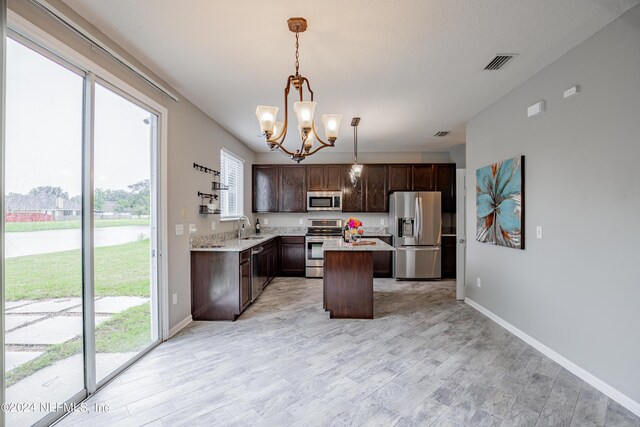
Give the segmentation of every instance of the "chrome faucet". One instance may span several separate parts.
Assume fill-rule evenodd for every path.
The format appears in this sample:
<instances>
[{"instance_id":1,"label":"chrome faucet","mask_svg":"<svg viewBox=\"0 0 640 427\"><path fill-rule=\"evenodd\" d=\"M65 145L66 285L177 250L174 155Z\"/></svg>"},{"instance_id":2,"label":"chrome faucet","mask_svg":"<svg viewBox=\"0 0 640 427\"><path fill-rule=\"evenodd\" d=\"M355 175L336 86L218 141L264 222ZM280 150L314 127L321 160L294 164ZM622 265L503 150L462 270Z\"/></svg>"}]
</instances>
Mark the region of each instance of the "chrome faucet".
<instances>
[{"instance_id":1,"label":"chrome faucet","mask_svg":"<svg viewBox=\"0 0 640 427\"><path fill-rule=\"evenodd\" d=\"M240 215L242 216L238 217L238 239L240 239L242 238L241 231L241 227L240 227L242 219L246 220L247 224L250 226L252 225L248 217L244 215Z\"/></svg>"}]
</instances>

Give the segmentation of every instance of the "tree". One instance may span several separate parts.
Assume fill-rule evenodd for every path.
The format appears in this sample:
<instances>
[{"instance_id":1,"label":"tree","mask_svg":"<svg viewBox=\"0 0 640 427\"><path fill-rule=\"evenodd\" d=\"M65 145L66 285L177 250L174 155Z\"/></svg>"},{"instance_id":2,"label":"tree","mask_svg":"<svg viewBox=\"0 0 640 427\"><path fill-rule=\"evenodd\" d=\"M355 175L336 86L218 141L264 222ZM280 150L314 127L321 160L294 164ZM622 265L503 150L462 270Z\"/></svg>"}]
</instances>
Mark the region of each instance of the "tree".
<instances>
[{"instance_id":1,"label":"tree","mask_svg":"<svg viewBox=\"0 0 640 427\"><path fill-rule=\"evenodd\" d=\"M28 194L34 196L40 197L45 196L52 196L59 197L63 199L68 200L70 195L60 187L44 186L40 186L34 188L30 190Z\"/></svg>"}]
</instances>

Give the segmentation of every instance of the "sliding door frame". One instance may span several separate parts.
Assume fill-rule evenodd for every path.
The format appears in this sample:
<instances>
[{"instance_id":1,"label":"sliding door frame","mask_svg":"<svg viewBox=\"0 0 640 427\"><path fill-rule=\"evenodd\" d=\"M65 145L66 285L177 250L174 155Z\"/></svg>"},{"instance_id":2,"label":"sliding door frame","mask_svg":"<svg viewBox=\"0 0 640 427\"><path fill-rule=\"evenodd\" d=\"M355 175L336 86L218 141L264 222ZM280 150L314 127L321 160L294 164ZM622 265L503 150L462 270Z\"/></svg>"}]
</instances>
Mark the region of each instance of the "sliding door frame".
<instances>
[{"instance_id":1,"label":"sliding door frame","mask_svg":"<svg viewBox=\"0 0 640 427\"><path fill-rule=\"evenodd\" d=\"M2 349L0 356L0 403L5 403L5 358L4 354L5 342L5 335L4 302L5 298L4 293L4 241L5 217L4 213L5 193L5 169L3 166L5 162L5 113L6 65L7 7L6 0L0 0L0 211L2 214L0 220L0 345ZM0 426L5 426L5 412L0 410Z\"/></svg>"},{"instance_id":2,"label":"sliding door frame","mask_svg":"<svg viewBox=\"0 0 640 427\"><path fill-rule=\"evenodd\" d=\"M90 396L162 342L169 338L168 267L167 257L168 251L167 168L168 110L162 105L12 11L6 9L6 0L0 0L0 18L2 22L2 57L0 63L2 82L0 88L0 110L4 112L4 75L7 27L19 42L28 41L27 45L45 56L84 74L83 144L82 199L83 212L82 219L82 262L83 292L85 388L70 399L70 403L78 403ZM152 137L156 137L156 143L152 150L151 180L155 180L155 190L151 195L155 216L151 214L152 239L156 240L151 255L155 271L151 272L156 278L155 302L151 293L151 303L156 302L157 321L153 322L155 340L131 359L97 383L96 374L94 291L93 229L94 187L93 177L95 94L96 82L150 112L155 118L151 124ZM2 385L0 392L1 403L5 398L4 348L4 267L0 272L2 283L2 299L0 303L0 344L2 348ZM0 164L4 164L4 113L0 119ZM48 425L64 414L57 412L46 416L35 425ZM4 214L0 221L0 257L4 261ZM4 212L4 167L0 176L0 212ZM0 425L4 425L4 414L0 414Z\"/></svg>"}]
</instances>

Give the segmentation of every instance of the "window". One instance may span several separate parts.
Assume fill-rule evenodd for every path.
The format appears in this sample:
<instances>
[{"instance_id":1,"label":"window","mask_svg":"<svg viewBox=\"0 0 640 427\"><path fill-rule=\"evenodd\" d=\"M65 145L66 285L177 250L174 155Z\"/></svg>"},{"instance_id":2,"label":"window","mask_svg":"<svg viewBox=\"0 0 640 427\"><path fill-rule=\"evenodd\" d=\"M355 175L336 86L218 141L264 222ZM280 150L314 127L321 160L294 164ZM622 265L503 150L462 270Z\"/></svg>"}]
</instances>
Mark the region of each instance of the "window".
<instances>
[{"instance_id":1,"label":"window","mask_svg":"<svg viewBox=\"0 0 640 427\"><path fill-rule=\"evenodd\" d=\"M229 152L223 149L221 152L221 184L227 186L229 190L224 190L220 192L221 206L221 218L238 217L244 214L243 207L243 188L244 166L244 160Z\"/></svg>"}]
</instances>

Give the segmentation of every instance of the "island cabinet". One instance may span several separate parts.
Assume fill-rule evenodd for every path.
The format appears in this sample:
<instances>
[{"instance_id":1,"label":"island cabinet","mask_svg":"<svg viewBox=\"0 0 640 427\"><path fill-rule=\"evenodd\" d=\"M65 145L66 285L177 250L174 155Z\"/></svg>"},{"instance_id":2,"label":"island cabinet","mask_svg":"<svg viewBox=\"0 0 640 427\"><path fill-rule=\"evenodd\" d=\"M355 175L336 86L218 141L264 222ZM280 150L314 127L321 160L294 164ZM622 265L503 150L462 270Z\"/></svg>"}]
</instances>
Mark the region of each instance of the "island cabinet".
<instances>
[{"instance_id":1,"label":"island cabinet","mask_svg":"<svg viewBox=\"0 0 640 427\"><path fill-rule=\"evenodd\" d=\"M281 236L279 240L280 270L280 274L283 276L290 276L305 277L305 240L304 236Z\"/></svg>"},{"instance_id":2,"label":"island cabinet","mask_svg":"<svg viewBox=\"0 0 640 427\"><path fill-rule=\"evenodd\" d=\"M411 165L401 164L390 164L388 171L389 176L388 180L389 184L388 192L403 191L411 191L412 185L411 174L412 170Z\"/></svg>"},{"instance_id":3,"label":"island cabinet","mask_svg":"<svg viewBox=\"0 0 640 427\"><path fill-rule=\"evenodd\" d=\"M441 267L442 279L449 278L456 278L456 251L457 247L456 242L456 236L442 236L441 251L442 251L441 256L442 262Z\"/></svg>"},{"instance_id":4,"label":"island cabinet","mask_svg":"<svg viewBox=\"0 0 640 427\"><path fill-rule=\"evenodd\" d=\"M352 182L350 175L352 165L349 164L345 165L341 165L341 174L343 183L342 196L342 212L364 212L365 204L363 188L363 181L362 177L358 178L355 182Z\"/></svg>"},{"instance_id":5,"label":"island cabinet","mask_svg":"<svg viewBox=\"0 0 640 427\"><path fill-rule=\"evenodd\" d=\"M281 165L279 173L279 192L278 196L279 202L279 212L306 212L306 171L304 165Z\"/></svg>"},{"instance_id":6,"label":"island cabinet","mask_svg":"<svg viewBox=\"0 0 640 427\"><path fill-rule=\"evenodd\" d=\"M456 179L455 164L435 164L435 191L441 191L441 201L442 205L441 209L443 213L456 213L456 202L455 198L456 186Z\"/></svg>"},{"instance_id":7,"label":"island cabinet","mask_svg":"<svg viewBox=\"0 0 640 427\"><path fill-rule=\"evenodd\" d=\"M252 170L252 211L260 213L275 212L279 211L278 193L279 193L279 165L253 165Z\"/></svg>"},{"instance_id":8,"label":"island cabinet","mask_svg":"<svg viewBox=\"0 0 640 427\"><path fill-rule=\"evenodd\" d=\"M191 251L191 310L193 320L235 320L249 304L251 300L251 259L250 250L240 252Z\"/></svg>"},{"instance_id":9,"label":"island cabinet","mask_svg":"<svg viewBox=\"0 0 640 427\"><path fill-rule=\"evenodd\" d=\"M365 166L363 171L365 200L365 212L388 212L388 198L387 165L379 164L370 164Z\"/></svg>"},{"instance_id":10,"label":"island cabinet","mask_svg":"<svg viewBox=\"0 0 640 427\"><path fill-rule=\"evenodd\" d=\"M340 165L325 165L320 164L316 165L306 165L307 179L307 191L342 191L341 174L341 170Z\"/></svg>"}]
</instances>

